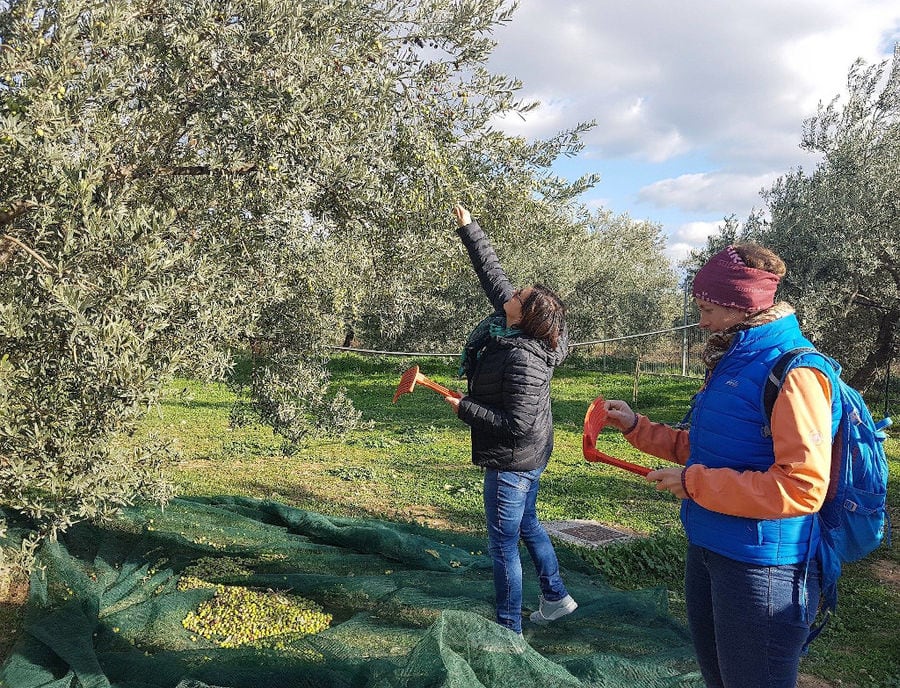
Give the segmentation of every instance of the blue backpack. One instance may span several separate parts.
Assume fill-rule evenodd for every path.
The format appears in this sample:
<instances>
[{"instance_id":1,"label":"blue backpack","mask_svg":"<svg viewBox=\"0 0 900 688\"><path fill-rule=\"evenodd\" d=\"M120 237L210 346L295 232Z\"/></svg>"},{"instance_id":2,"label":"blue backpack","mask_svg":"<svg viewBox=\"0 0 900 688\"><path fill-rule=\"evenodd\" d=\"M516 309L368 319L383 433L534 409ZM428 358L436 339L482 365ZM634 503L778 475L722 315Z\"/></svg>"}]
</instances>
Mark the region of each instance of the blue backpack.
<instances>
[{"instance_id":1,"label":"blue backpack","mask_svg":"<svg viewBox=\"0 0 900 688\"><path fill-rule=\"evenodd\" d=\"M770 419L775 400L787 374L798 356L811 353L819 355L835 369L841 410L839 423L832 447L832 462L829 486L825 501L818 515L821 528L821 538L818 553L822 567L821 607L825 618L811 633L807 643L816 637L837 605L837 580L840 576L842 563L857 561L879 547L886 536L890 544L890 521L886 506L888 466L883 444L886 437L884 430L893 423L890 418L875 422L860 393L839 378L841 367L835 360L805 346L785 352L774 364L765 385L763 399L765 418Z\"/></svg>"}]
</instances>

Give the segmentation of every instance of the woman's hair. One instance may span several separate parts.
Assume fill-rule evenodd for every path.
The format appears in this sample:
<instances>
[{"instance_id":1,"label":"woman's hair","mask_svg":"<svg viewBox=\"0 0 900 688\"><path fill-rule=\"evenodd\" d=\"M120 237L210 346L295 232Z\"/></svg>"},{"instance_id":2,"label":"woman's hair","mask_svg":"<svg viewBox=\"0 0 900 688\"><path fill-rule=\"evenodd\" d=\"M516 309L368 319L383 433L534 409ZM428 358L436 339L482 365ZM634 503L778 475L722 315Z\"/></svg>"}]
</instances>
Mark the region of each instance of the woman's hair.
<instances>
[{"instance_id":1,"label":"woman's hair","mask_svg":"<svg viewBox=\"0 0 900 688\"><path fill-rule=\"evenodd\" d=\"M779 277L784 277L786 273L786 266L782 259L772 251L758 244L752 243L739 243L733 245L733 249L740 257L746 266L772 273Z\"/></svg>"},{"instance_id":2,"label":"woman's hair","mask_svg":"<svg viewBox=\"0 0 900 688\"><path fill-rule=\"evenodd\" d=\"M566 310L565 306L556 294L544 285L535 284L522 305L522 317L517 326L524 333L542 342L552 350L556 348L564 327L564 322Z\"/></svg>"}]
</instances>

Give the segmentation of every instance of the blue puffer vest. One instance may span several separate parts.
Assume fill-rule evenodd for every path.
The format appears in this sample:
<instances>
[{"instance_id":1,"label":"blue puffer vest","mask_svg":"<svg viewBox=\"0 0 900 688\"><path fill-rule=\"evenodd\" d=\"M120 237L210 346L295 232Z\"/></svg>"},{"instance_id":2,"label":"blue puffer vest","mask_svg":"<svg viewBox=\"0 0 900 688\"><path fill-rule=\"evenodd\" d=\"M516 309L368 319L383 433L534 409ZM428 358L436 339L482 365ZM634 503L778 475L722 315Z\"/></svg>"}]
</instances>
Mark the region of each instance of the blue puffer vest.
<instances>
[{"instance_id":1,"label":"blue puffer vest","mask_svg":"<svg viewBox=\"0 0 900 688\"><path fill-rule=\"evenodd\" d=\"M762 404L764 385L770 368L782 353L798 347L813 347L801 333L796 317L790 314L773 322L736 333L729 349L710 374L703 388L694 398L690 429L690 456L686 465L700 464L709 467L724 467L736 470L767 470L774 462L773 444ZM682 501L681 517L689 542L742 562L764 565L785 565L807 560L818 546L819 530L818 519L811 515L778 519L762 520L727 515L705 509L691 499ZM827 374L836 390L835 373L817 356L799 356L795 366L813 367ZM839 404L832 400L832 429L837 427Z\"/></svg>"}]
</instances>

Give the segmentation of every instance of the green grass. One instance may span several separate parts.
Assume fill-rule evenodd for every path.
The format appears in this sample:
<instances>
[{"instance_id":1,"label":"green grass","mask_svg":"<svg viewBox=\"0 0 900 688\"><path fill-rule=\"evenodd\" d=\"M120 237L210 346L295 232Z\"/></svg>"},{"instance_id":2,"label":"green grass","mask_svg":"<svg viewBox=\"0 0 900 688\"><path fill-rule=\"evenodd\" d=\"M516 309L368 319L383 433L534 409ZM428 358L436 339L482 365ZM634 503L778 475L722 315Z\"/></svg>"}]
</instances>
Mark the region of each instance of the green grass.
<instances>
[{"instance_id":1,"label":"green grass","mask_svg":"<svg viewBox=\"0 0 900 688\"><path fill-rule=\"evenodd\" d=\"M207 495L235 492L258 497L280 499L297 506L340 515L385 517L480 532L483 528L479 471L471 465L468 428L458 421L439 396L422 387L390 404L400 374L410 363L404 359L369 360L344 355L332 363L332 384L345 388L370 426L340 441L319 441L287 452L278 437L259 425L232 430L228 426L229 396L223 385L206 385L182 379L174 386L179 392L166 398L157 416L148 420L147 428L174 439L184 458L175 471L181 493ZM542 481L541 517L545 519L585 518L646 533L678 525L676 499L652 490L636 476L599 464L588 464L581 456L581 431L587 403L602 391L606 396L630 398L632 385L630 376L605 376L602 380L593 371L565 370L554 381L554 412L556 432L555 458ZM641 386L641 408L662 419L673 420L690 399L691 385L679 380L647 377ZM655 461L633 450L615 431L605 431L600 440L610 452L653 467ZM449 386L461 386L448 363L425 360L421 371L436 381ZM668 410L670 399L676 399L675 413Z\"/></svg>"},{"instance_id":2,"label":"green grass","mask_svg":"<svg viewBox=\"0 0 900 688\"><path fill-rule=\"evenodd\" d=\"M228 425L232 396L224 385L177 379L158 410L145 422L145 429L173 439L183 458L172 469L180 496L234 494L270 499L328 514L412 522L484 535L479 471L470 462L469 432L438 395L423 387L390 403L401 372L416 361L427 376L452 388L463 389L451 363L437 359L365 358L345 354L331 360L333 386L344 387L369 425L342 440L316 441L292 450L267 428L253 425L232 429ZM638 477L615 468L585 462L581 454L581 428L588 403L598 395L631 400L633 383L631 375L602 373L566 365L554 377L553 398L556 444L553 459L543 478L538 513L543 520L588 519L651 537L595 553L582 553L619 588L667 586L674 615L684 614L681 592L684 543L678 518L678 501L667 493L659 493ZM838 614L803 661L802 671L845 686L900 688L900 659L895 638L900 619L897 548L882 548L877 554L847 568L841 582ZM635 409L659 421L674 422L680 420L697 385L697 380L643 376ZM597 442L609 453L650 467L661 463L632 449L617 432L605 430ZM894 438L887 443L891 464L890 503L896 522L900 523L900 442ZM0 616L0 629L8 635L18 619Z\"/></svg>"}]
</instances>

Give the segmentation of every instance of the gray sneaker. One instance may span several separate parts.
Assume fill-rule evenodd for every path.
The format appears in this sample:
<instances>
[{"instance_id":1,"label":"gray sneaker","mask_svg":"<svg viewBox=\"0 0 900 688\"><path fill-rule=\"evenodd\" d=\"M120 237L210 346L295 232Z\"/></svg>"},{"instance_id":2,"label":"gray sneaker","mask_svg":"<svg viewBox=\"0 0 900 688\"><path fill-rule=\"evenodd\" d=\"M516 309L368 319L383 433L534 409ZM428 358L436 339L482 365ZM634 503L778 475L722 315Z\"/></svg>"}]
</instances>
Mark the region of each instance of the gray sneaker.
<instances>
[{"instance_id":1,"label":"gray sneaker","mask_svg":"<svg viewBox=\"0 0 900 688\"><path fill-rule=\"evenodd\" d=\"M549 623L575 611L578 605L574 599L569 595L557 601L546 601L542 595L540 597L539 610L530 614L530 619L533 623L540 624L545 624Z\"/></svg>"}]
</instances>

